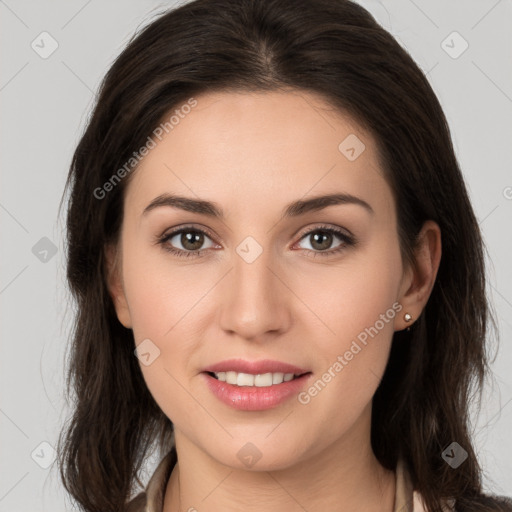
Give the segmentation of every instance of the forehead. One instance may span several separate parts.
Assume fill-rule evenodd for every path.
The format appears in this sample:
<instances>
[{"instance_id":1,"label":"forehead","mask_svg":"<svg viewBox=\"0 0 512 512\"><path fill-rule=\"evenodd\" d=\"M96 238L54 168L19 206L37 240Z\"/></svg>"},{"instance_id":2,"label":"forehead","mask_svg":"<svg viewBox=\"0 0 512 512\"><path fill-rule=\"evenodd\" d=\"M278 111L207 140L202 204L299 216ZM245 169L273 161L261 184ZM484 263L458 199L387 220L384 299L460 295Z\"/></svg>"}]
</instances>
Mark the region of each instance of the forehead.
<instances>
[{"instance_id":1,"label":"forehead","mask_svg":"<svg viewBox=\"0 0 512 512\"><path fill-rule=\"evenodd\" d=\"M352 119L336 110L319 96L308 92L214 92L195 97L197 104L191 109L185 108L159 140L153 137L156 144L141 161L128 187L126 201L131 210L140 214L150 201L160 194L169 192L215 200L228 212L250 207L257 208L273 199L279 209L286 203L306 196L334 192L345 192L362 197L377 208L389 210L392 205L392 196L379 165L374 139ZM163 121L168 120L172 113L181 108L177 104Z\"/></svg>"}]
</instances>

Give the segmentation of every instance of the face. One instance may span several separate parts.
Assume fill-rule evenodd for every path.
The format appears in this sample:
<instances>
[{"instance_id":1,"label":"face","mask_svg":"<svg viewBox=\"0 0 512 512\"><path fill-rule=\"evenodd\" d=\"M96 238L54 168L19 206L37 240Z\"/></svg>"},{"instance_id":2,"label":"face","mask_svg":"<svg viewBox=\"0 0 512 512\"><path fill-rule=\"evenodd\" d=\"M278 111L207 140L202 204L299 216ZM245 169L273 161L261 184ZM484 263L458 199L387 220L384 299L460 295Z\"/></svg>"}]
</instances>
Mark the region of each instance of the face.
<instances>
[{"instance_id":1,"label":"face","mask_svg":"<svg viewBox=\"0 0 512 512\"><path fill-rule=\"evenodd\" d=\"M378 163L375 141L354 122L333 109L318 96L304 92L216 93L196 97L197 105L174 126L141 161L126 190L120 246L119 290L114 299L120 322L133 329L135 344L141 348L140 366L151 394L176 427L176 439L186 440L207 455L227 466L244 468L246 455L262 456L257 469L285 468L341 444L358 449L358 442L368 442L371 402L387 363L393 333L404 313L398 300L408 285L400 256L394 199ZM196 212L168 199L170 195L214 203ZM344 195L345 201L330 201L313 209L311 199L330 195ZM298 201L306 203L289 211L287 206ZM288 372L297 376L279 383Z\"/></svg>"}]
</instances>

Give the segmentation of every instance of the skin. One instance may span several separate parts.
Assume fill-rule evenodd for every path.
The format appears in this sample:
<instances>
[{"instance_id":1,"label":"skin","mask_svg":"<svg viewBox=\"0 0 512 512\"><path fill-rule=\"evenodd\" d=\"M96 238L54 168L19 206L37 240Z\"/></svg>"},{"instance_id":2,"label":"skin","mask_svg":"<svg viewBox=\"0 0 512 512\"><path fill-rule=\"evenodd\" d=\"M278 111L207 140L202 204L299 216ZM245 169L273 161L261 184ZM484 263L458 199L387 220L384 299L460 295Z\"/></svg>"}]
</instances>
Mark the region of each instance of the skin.
<instances>
[{"instance_id":1,"label":"skin","mask_svg":"<svg viewBox=\"0 0 512 512\"><path fill-rule=\"evenodd\" d=\"M268 511L393 511L395 474L381 466L370 448L371 401L387 364L393 333L410 325L403 318L407 311L416 320L431 294L442 253L439 225L429 220L422 228L415 265L406 269L400 256L394 198L380 168L374 138L348 117L330 107L320 96L305 92L281 91L260 93L211 93L196 97L198 105L143 158L126 191L123 224L118 247L108 247L109 287L120 323L133 330L136 345L148 338L160 349L160 355L148 366L140 364L147 386L162 410L174 422L178 461L165 490L164 511ZM358 334L374 324L396 302L404 308L306 405L294 398L268 411L238 411L220 402L208 389L200 372L209 364L236 357L252 360L273 359L288 362L313 371L313 383L347 351ZM184 224L209 230L201 248L204 255L181 258L168 253L154 240L163 233ZM355 204L335 205L294 218L280 218L281 210L291 201L334 192L348 192L370 203L374 214ZM227 214L223 220L164 206L142 215L145 206L164 192L215 201ZM348 230L359 242L329 256L312 255L321 252L311 236L301 235L323 224ZM355 134L367 146L355 161L348 160L337 147L350 134ZM249 265L235 249L249 235L264 249L261 255ZM255 465L249 469L236 454L249 441L263 454ZM334 236L324 251L338 248L343 241ZM175 248L186 250L178 235L171 240Z\"/></svg>"}]
</instances>

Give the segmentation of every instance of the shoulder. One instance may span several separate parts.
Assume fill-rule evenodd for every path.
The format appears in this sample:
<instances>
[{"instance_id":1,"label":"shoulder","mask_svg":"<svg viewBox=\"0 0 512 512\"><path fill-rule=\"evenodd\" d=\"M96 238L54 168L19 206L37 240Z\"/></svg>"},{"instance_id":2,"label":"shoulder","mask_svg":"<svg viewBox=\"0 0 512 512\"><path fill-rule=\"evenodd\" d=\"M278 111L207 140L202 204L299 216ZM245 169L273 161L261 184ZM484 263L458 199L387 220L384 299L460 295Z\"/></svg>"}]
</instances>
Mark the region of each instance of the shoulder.
<instances>
[{"instance_id":1,"label":"shoulder","mask_svg":"<svg viewBox=\"0 0 512 512\"><path fill-rule=\"evenodd\" d=\"M512 512L512 498L504 496L488 494L484 494L473 498L469 498L461 500L460 507L458 502L456 512L464 512L468 511L473 512Z\"/></svg>"},{"instance_id":2,"label":"shoulder","mask_svg":"<svg viewBox=\"0 0 512 512\"><path fill-rule=\"evenodd\" d=\"M465 498L460 500L448 499L443 501L443 512L512 512L512 498L504 496L490 495L483 495L471 498ZM426 506L420 493L416 489L413 493L413 507L412 512L430 512Z\"/></svg>"},{"instance_id":3,"label":"shoulder","mask_svg":"<svg viewBox=\"0 0 512 512\"><path fill-rule=\"evenodd\" d=\"M145 489L126 503L125 508L125 512L162 512L166 485L173 469L177 461L177 455L174 445L170 451L166 454L157 466L148 483Z\"/></svg>"},{"instance_id":4,"label":"shoulder","mask_svg":"<svg viewBox=\"0 0 512 512\"><path fill-rule=\"evenodd\" d=\"M395 501L394 512L430 512L425 503L422 495L420 491L414 488L408 464L405 459L399 458L395 469L396 477L396 482ZM441 505L442 507L440 512L455 512L454 504L454 500L444 500Z\"/></svg>"},{"instance_id":5,"label":"shoulder","mask_svg":"<svg viewBox=\"0 0 512 512\"><path fill-rule=\"evenodd\" d=\"M144 512L146 508L147 500L146 492L144 491L138 494L127 503L125 508L125 512Z\"/></svg>"},{"instance_id":6,"label":"shoulder","mask_svg":"<svg viewBox=\"0 0 512 512\"><path fill-rule=\"evenodd\" d=\"M424 502L423 498L420 492L414 489L413 494L413 507L412 512L429 512L429 510L426 506ZM444 500L442 504L442 512L455 512L455 500Z\"/></svg>"},{"instance_id":7,"label":"shoulder","mask_svg":"<svg viewBox=\"0 0 512 512\"><path fill-rule=\"evenodd\" d=\"M480 494L476 496L461 496L456 499L450 499L446 498L441 500L441 507L438 512L512 512L512 499L508 497L504 496ZM395 505L394 512L432 512L427 507L423 496L421 492L413 486L408 464L405 459L399 457L396 468L396 486Z\"/></svg>"}]
</instances>

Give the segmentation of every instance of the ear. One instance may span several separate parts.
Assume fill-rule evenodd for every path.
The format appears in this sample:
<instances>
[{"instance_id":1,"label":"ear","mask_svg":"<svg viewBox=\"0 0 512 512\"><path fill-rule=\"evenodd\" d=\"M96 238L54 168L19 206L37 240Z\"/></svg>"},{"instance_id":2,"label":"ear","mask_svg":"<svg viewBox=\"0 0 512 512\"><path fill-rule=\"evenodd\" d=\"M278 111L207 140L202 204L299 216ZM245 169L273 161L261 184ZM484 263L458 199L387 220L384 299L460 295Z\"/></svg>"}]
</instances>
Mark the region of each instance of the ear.
<instances>
[{"instance_id":1,"label":"ear","mask_svg":"<svg viewBox=\"0 0 512 512\"><path fill-rule=\"evenodd\" d=\"M399 316L396 317L395 326L395 331L399 331L411 325L418 319L430 296L432 290L434 286L441 258L442 249L441 238L441 231L438 224L432 220L428 220L423 225L417 239L417 247L415 250L415 262L405 271L398 300L403 307ZM407 312L412 317L410 321L405 321L404 316Z\"/></svg>"},{"instance_id":2,"label":"ear","mask_svg":"<svg viewBox=\"0 0 512 512\"><path fill-rule=\"evenodd\" d=\"M105 248L105 255L107 270L107 286L115 308L118 319L123 326L127 328L132 328L131 318L126 298L122 281L121 256L120 258L119 250L113 244L108 244Z\"/></svg>"}]
</instances>

